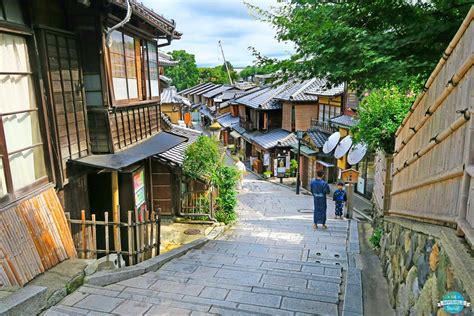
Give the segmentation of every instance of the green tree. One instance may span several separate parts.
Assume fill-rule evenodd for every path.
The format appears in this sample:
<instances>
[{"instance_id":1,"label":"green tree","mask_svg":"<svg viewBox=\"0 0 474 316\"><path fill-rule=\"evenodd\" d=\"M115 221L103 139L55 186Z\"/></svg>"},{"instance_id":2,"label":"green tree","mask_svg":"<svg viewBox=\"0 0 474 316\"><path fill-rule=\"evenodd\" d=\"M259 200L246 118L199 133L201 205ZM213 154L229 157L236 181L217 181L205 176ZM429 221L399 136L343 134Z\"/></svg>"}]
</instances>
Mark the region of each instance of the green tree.
<instances>
[{"instance_id":1,"label":"green tree","mask_svg":"<svg viewBox=\"0 0 474 316\"><path fill-rule=\"evenodd\" d=\"M219 145L218 140L204 136L200 136L197 140L186 149L183 165L184 174L192 179L204 181L213 185L217 188L218 194L216 204L217 208L216 219L221 222L228 223L236 219L235 209L237 202L236 184L239 174L235 167L231 166L226 166L224 162L225 153Z\"/></svg>"},{"instance_id":2,"label":"green tree","mask_svg":"<svg viewBox=\"0 0 474 316\"><path fill-rule=\"evenodd\" d=\"M245 79L256 74L267 74L271 73L275 71L273 66L271 65L266 65L262 67L256 66L246 66L239 74L240 78Z\"/></svg>"},{"instance_id":3,"label":"green tree","mask_svg":"<svg viewBox=\"0 0 474 316\"><path fill-rule=\"evenodd\" d=\"M389 154L393 153L395 144L395 132L403 120L415 98L414 87L419 85L412 84L412 89L405 90L395 86L387 86L373 91L363 99L358 109L359 119L357 124L352 130L355 142L365 142L371 151L381 150Z\"/></svg>"},{"instance_id":4,"label":"green tree","mask_svg":"<svg viewBox=\"0 0 474 316\"><path fill-rule=\"evenodd\" d=\"M190 54L183 50L175 50L170 53L174 60L178 61L178 64L172 67L166 68L166 75L171 78L173 83L176 87L178 91L191 87L195 85L199 82L199 73L196 64L194 55Z\"/></svg>"},{"instance_id":5,"label":"green tree","mask_svg":"<svg viewBox=\"0 0 474 316\"><path fill-rule=\"evenodd\" d=\"M218 84L229 84L229 80L227 72L224 65L220 66L218 66L211 68L204 67L200 68L199 69L199 77L202 83L203 82L212 82ZM231 64L231 68L229 68L232 80L235 81L238 77L237 73L234 71L232 66ZM227 63L230 64L229 62Z\"/></svg>"},{"instance_id":6,"label":"green tree","mask_svg":"<svg viewBox=\"0 0 474 316\"><path fill-rule=\"evenodd\" d=\"M192 179L198 180L202 180L210 182L212 179L215 171L220 163L220 148L217 141L208 137L201 135L195 142L186 148L185 157L183 164L183 170L184 174Z\"/></svg>"},{"instance_id":7,"label":"green tree","mask_svg":"<svg viewBox=\"0 0 474 316\"><path fill-rule=\"evenodd\" d=\"M271 24L276 29L278 41L290 41L295 44L296 53L289 59L280 61L263 56L253 49L259 63L263 65L273 65L280 70L284 79L295 76L302 78L321 77L327 78L332 83L348 82L360 91L383 87L387 84L402 84L411 81L413 77L421 76L427 78L460 25L474 1L466 0L448 0L416 1L406 0L392 1L354 0L338 1L316 0L280 0L280 5L267 11L247 3L256 16Z\"/></svg>"}]
</instances>

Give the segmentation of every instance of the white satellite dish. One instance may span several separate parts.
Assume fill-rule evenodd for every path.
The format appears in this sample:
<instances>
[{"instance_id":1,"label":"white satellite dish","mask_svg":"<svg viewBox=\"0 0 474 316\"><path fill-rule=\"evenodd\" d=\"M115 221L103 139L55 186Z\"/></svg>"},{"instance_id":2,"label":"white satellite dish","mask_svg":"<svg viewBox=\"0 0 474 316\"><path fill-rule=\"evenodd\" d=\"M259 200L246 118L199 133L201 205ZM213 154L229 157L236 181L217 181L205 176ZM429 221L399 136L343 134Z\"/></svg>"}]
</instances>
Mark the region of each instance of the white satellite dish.
<instances>
[{"instance_id":1,"label":"white satellite dish","mask_svg":"<svg viewBox=\"0 0 474 316\"><path fill-rule=\"evenodd\" d=\"M367 144L363 143L358 143L351 148L348 154L347 160L348 164L353 165L354 165L361 161L364 157L366 153L368 148Z\"/></svg>"},{"instance_id":2,"label":"white satellite dish","mask_svg":"<svg viewBox=\"0 0 474 316\"><path fill-rule=\"evenodd\" d=\"M336 147L340 139L340 133L338 132L336 132L331 135L330 135L328 139L323 146L323 152L327 154L334 150Z\"/></svg>"},{"instance_id":3,"label":"white satellite dish","mask_svg":"<svg viewBox=\"0 0 474 316\"><path fill-rule=\"evenodd\" d=\"M351 136L346 136L340 141L335 150L334 157L337 159L339 159L345 155L349 150L352 145L352 140Z\"/></svg>"}]
</instances>

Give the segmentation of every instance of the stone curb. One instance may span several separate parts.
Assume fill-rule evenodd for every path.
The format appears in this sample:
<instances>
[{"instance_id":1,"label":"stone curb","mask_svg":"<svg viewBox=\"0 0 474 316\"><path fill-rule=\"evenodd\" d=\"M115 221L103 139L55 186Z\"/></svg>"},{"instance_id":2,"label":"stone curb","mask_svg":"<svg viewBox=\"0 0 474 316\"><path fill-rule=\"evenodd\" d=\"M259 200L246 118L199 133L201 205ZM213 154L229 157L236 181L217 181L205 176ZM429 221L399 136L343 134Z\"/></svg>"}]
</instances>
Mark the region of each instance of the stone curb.
<instances>
[{"instance_id":1,"label":"stone curb","mask_svg":"<svg viewBox=\"0 0 474 316\"><path fill-rule=\"evenodd\" d=\"M99 286L105 286L131 278L139 276L148 272L155 271L168 262L183 255L192 249L196 249L201 247L211 239L216 239L226 231L226 228L222 226L216 226L207 236L193 241L180 247L137 264L132 266L110 271L100 271L85 278L84 283Z\"/></svg>"},{"instance_id":2,"label":"stone curb","mask_svg":"<svg viewBox=\"0 0 474 316\"><path fill-rule=\"evenodd\" d=\"M0 300L0 315L32 315L38 313L38 307L43 305L43 303L46 299L47 288L42 286L31 285L27 285L22 288L8 296Z\"/></svg>"},{"instance_id":3,"label":"stone curb","mask_svg":"<svg viewBox=\"0 0 474 316\"><path fill-rule=\"evenodd\" d=\"M353 264L349 263L345 283L343 307L342 316L363 316L362 283L361 276L362 272L361 269L357 268L357 264L355 258L360 254L360 250L358 228L357 220L351 219L349 227L348 252L349 261L354 260Z\"/></svg>"}]
</instances>

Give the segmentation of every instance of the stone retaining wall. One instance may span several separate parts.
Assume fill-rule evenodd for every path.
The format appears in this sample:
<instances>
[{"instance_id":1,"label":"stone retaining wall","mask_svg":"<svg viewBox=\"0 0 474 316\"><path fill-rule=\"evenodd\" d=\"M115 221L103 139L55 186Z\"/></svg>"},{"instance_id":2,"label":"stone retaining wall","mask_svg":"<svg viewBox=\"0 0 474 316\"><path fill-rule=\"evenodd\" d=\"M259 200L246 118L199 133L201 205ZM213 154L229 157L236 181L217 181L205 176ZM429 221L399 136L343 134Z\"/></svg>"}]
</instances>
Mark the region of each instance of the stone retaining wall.
<instances>
[{"instance_id":1,"label":"stone retaining wall","mask_svg":"<svg viewBox=\"0 0 474 316\"><path fill-rule=\"evenodd\" d=\"M457 291L464 295L465 299L470 302L472 298L472 269L473 261L468 249L461 239L454 235L454 230L437 226L399 218L385 218L383 224L384 234L380 243L381 248L380 255L383 266L384 273L387 278L389 287L389 297L391 305L397 311L397 315L448 315L436 305L445 293L452 291ZM463 313L470 314L466 307Z\"/></svg>"}]
</instances>

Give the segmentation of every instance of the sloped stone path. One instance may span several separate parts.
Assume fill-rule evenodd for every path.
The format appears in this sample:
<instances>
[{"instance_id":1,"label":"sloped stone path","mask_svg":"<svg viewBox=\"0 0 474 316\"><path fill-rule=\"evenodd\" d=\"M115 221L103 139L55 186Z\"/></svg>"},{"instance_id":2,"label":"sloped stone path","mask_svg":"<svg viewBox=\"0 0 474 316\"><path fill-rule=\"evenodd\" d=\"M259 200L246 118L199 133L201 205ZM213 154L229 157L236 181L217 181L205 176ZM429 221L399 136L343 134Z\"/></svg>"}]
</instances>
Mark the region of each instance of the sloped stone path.
<instances>
[{"instance_id":1,"label":"sloped stone path","mask_svg":"<svg viewBox=\"0 0 474 316\"><path fill-rule=\"evenodd\" d=\"M312 231L312 214L299 213L298 210L312 208L312 196L297 195L289 189L255 179L246 179L245 190L239 194L239 223L229 230L218 240L210 241L206 245L170 262L157 271L104 287L86 285L67 297L58 305L49 310L45 315L96 314L199 315L204 314L245 315L265 314L270 315L337 315L342 313L343 285L349 261L348 255L349 221L328 220L329 229ZM328 218L333 218L333 204L328 200Z\"/></svg>"}]
</instances>

